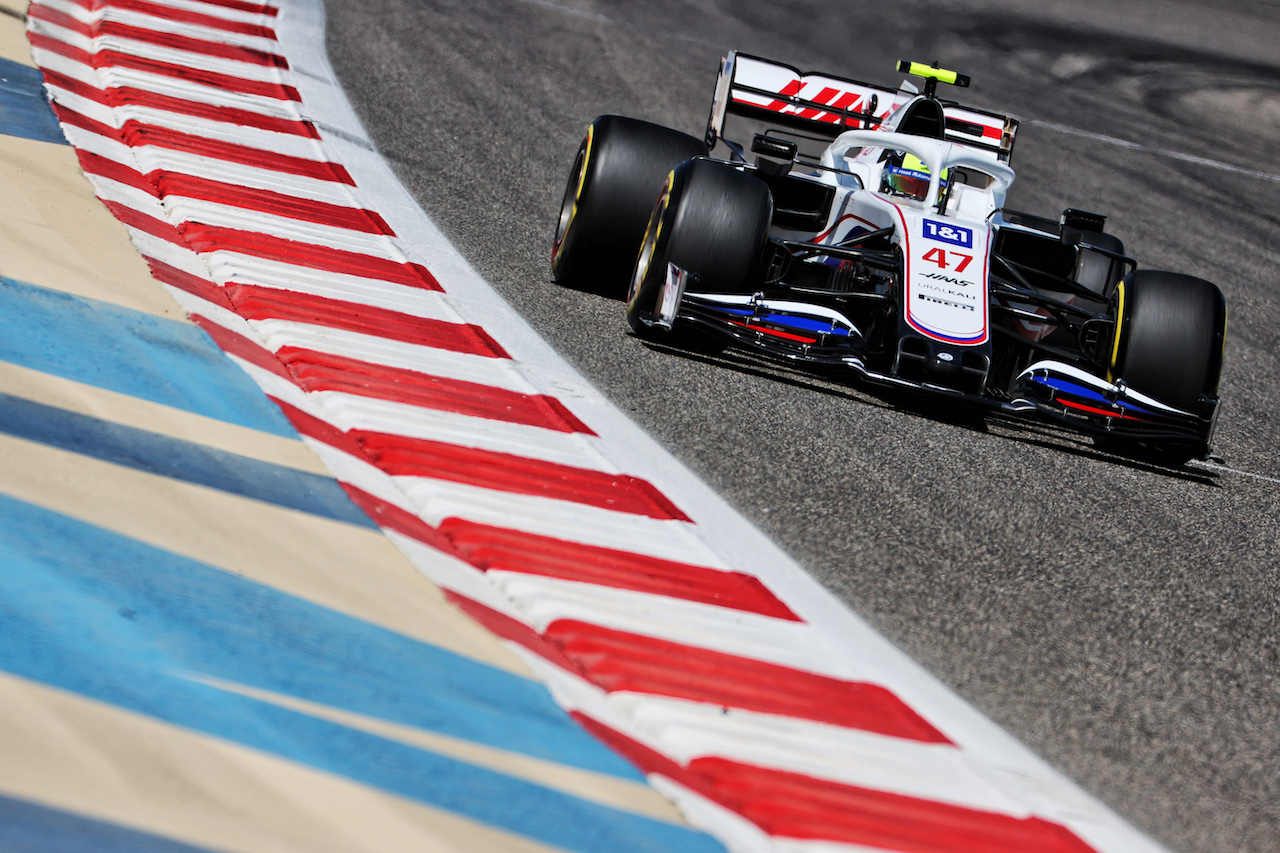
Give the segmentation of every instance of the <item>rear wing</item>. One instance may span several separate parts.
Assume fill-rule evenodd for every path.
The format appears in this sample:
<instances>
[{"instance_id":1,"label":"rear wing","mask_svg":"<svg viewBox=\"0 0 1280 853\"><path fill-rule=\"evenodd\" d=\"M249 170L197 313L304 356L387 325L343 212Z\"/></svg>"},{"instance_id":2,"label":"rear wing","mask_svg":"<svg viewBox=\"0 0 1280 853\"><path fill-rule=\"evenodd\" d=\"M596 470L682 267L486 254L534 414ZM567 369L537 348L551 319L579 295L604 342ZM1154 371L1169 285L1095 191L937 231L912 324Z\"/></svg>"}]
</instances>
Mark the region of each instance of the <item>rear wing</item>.
<instances>
[{"instance_id":1,"label":"rear wing","mask_svg":"<svg viewBox=\"0 0 1280 853\"><path fill-rule=\"evenodd\" d=\"M705 138L710 149L722 137L726 115L734 114L833 139L845 130L875 128L883 122L891 112L915 96L915 92L881 87L839 77L800 71L792 66L732 51L722 61ZM997 160L1008 162L1019 122L1010 117L943 101L946 139L987 151Z\"/></svg>"}]
</instances>

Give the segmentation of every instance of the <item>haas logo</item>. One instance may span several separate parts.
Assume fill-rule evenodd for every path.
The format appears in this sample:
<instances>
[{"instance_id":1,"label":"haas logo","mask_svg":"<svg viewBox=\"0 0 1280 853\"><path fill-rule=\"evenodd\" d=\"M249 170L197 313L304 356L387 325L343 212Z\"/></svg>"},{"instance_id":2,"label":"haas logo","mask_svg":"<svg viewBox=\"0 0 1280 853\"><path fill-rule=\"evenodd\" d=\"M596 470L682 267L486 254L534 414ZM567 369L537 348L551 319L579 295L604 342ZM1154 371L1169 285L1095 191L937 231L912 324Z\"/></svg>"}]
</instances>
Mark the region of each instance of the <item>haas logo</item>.
<instances>
[{"instance_id":1,"label":"haas logo","mask_svg":"<svg viewBox=\"0 0 1280 853\"><path fill-rule=\"evenodd\" d=\"M971 282L937 273L927 273L921 277L941 281L953 285L963 287L970 285Z\"/></svg>"}]
</instances>

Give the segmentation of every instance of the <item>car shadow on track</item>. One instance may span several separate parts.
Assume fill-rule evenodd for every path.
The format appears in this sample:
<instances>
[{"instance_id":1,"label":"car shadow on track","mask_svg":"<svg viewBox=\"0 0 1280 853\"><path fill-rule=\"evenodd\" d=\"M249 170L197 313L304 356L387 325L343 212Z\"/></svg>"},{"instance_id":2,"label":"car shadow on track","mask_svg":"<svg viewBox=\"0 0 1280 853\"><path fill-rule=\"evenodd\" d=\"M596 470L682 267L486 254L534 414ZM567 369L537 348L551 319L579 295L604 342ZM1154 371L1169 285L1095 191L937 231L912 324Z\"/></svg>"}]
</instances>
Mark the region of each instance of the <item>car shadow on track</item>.
<instances>
[{"instance_id":1,"label":"car shadow on track","mask_svg":"<svg viewBox=\"0 0 1280 853\"><path fill-rule=\"evenodd\" d=\"M896 412L1023 444L1213 488L1221 488L1219 475L1210 471L1098 448L1089 437L1053 423L1018 417L979 406L939 398L907 389L882 386L863 381L838 368L828 369L801 368L735 347L705 350L645 340L643 344L652 351L676 356L745 375L762 378L811 392Z\"/></svg>"}]
</instances>

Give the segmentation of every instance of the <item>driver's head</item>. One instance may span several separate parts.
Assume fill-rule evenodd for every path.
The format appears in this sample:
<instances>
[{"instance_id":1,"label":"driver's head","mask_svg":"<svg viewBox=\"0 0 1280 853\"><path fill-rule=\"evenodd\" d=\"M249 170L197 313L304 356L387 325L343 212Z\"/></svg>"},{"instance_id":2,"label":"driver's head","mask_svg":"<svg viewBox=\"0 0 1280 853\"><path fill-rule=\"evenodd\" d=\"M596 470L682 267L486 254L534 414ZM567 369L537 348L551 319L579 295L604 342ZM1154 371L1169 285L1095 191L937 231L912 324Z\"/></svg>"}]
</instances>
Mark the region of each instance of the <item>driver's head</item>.
<instances>
[{"instance_id":1,"label":"driver's head","mask_svg":"<svg viewBox=\"0 0 1280 853\"><path fill-rule=\"evenodd\" d=\"M922 202L927 197L931 174L927 166L917 157L907 152L891 152L884 166L881 191L909 197ZM943 170L940 182L940 194L947 189L948 170Z\"/></svg>"}]
</instances>

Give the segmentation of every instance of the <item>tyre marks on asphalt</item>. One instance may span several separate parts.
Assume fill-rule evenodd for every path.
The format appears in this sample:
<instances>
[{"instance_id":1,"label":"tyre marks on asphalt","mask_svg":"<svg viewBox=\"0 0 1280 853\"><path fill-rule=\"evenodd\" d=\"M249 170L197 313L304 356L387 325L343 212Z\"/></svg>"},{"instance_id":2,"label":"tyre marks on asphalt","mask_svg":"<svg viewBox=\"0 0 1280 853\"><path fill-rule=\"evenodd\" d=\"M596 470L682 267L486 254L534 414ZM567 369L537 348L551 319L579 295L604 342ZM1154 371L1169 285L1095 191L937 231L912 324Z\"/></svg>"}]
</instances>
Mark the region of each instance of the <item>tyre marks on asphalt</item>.
<instances>
[{"instance_id":1,"label":"tyre marks on asphalt","mask_svg":"<svg viewBox=\"0 0 1280 853\"><path fill-rule=\"evenodd\" d=\"M1056 132L1078 136L1110 145L1150 154L1164 158L1230 172L1249 177L1280 183L1280 175L1242 167L1212 159L1159 148L1060 124L1038 119L1028 119L1023 123L1032 124Z\"/></svg>"}]
</instances>

